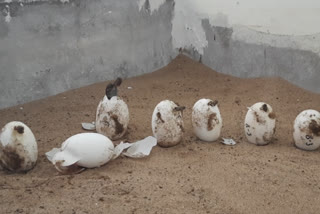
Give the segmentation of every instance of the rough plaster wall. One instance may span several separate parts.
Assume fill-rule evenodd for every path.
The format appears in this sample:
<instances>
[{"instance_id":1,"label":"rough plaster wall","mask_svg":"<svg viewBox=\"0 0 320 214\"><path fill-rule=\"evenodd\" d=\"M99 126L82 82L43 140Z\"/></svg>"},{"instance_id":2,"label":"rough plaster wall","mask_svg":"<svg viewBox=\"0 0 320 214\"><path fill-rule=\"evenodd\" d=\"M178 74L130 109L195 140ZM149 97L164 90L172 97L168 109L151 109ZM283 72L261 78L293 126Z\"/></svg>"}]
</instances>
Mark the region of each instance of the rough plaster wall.
<instances>
[{"instance_id":1,"label":"rough plaster wall","mask_svg":"<svg viewBox=\"0 0 320 214\"><path fill-rule=\"evenodd\" d=\"M173 45L174 49L182 48L185 53L196 60L200 60L205 64L217 71L240 77L250 77L279 76L303 88L320 93L320 25L318 25L320 18L319 2L315 0L302 1L296 0L273 1L253 0L232 0L228 1L218 0L176 0L175 15L173 22Z\"/></svg>"},{"instance_id":2,"label":"rough plaster wall","mask_svg":"<svg viewBox=\"0 0 320 214\"><path fill-rule=\"evenodd\" d=\"M74 88L105 80L113 79L120 76L125 78L153 71L169 63L176 55L172 47L171 34L174 5L173 1L168 0L151 11L149 0L139 7L137 1L129 0L114 1L108 0L71 0L69 1L24 1L22 6L17 0L9 4L0 4L0 10L5 12L0 18L0 108L6 107L49 96ZM10 5L10 21L7 20L6 5Z\"/></svg>"}]
</instances>

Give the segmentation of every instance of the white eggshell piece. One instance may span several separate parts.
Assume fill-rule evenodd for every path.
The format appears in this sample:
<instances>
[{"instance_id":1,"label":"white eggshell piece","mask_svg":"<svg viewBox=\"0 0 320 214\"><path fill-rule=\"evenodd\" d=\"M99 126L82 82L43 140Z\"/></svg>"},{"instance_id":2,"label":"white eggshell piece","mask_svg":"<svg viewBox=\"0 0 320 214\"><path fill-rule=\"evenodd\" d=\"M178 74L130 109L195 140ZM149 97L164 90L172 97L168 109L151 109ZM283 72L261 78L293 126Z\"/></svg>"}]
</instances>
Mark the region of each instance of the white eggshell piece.
<instances>
[{"instance_id":1,"label":"white eggshell piece","mask_svg":"<svg viewBox=\"0 0 320 214\"><path fill-rule=\"evenodd\" d=\"M2 129L0 133L0 166L5 169L18 172L27 171L31 169L35 166L37 160L38 154L37 142L31 130L28 126L21 122L14 121L5 125Z\"/></svg>"},{"instance_id":2,"label":"white eggshell piece","mask_svg":"<svg viewBox=\"0 0 320 214\"><path fill-rule=\"evenodd\" d=\"M182 114L182 111L178 111L174 110L178 105L173 102L168 100L164 100L159 103L155 108L153 112L152 119L152 129L154 137L156 138L159 146L166 147L170 147L178 144L183 138L184 130L184 126Z\"/></svg>"},{"instance_id":3,"label":"white eggshell piece","mask_svg":"<svg viewBox=\"0 0 320 214\"><path fill-rule=\"evenodd\" d=\"M236 142L232 139L228 139L222 138L221 144L222 142L222 144L231 146L236 145Z\"/></svg>"},{"instance_id":4,"label":"white eggshell piece","mask_svg":"<svg viewBox=\"0 0 320 214\"><path fill-rule=\"evenodd\" d=\"M149 136L142 140L138 141L134 143L128 148L126 152L122 153L126 156L133 158L141 158L145 157L149 155L153 147L157 145L157 140L155 137Z\"/></svg>"},{"instance_id":5,"label":"white eggshell piece","mask_svg":"<svg viewBox=\"0 0 320 214\"><path fill-rule=\"evenodd\" d=\"M96 130L96 127L94 122L92 123L81 123L83 129L85 130L92 131Z\"/></svg>"},{"instance_id":6,"label":"white eggshell piece","mask_svg":"<svg viewBox=\"0 0 320 214\"><path fill-rule=\"evenodd\" d=\"M111 160L114 154L114 146L111 140L105 136L100 134L94 133L81 133L70 137L63 143L59 151L54 154L52 158L52 163L57 167L61 166L64 167L70 166L76 163L78 167L79 166L87 168L92 168L99 167L105 164L110 160ZM46 154L48 158L53 155L50 153L52 150Z\"/></svg>"},{"instance_id":7,"label":"white eggshell piece","mask_svg":"<svg viewBox=\"0 0 320 214\"><path fill-rule=\"evenodd\" d=\"M314 110L305 110L300 113L296 118L294 122L294 129L293 136L295 144L297 147L303 150L310 150L308 151L314 150L320 147L320 114L318 111Z\"/></svg>"},{"instance_id":8,"label":"white eggshell piece","mask_svg":"<svg viewBox=\"0 0 320 214\"><path fill-rule=\"evenodd\" d=\"M96 117L96 131L99 133L104 135L108 137L112 140L116 140L119 139L126 133L129 122L129 112L127 104L120 98L116 96L114 96L109 100L105 95L103 99L99 104L97 108Z\"/></svg>"},{"instance_id":9,"label":"white eggshell piece","mask_svg":"<svg viewBox=\"0 0 320 214\"><path fill-rule=\"evenodd\" d=\"M209 99L200 99L194 104L192 114L192 122L193 130L197 137L202 140L205 141L211 142L212 141L216 141L220 136L222 125L222 120L220 112L217 103Z\"/></svg>"},{"instance_id":10,"label":"white eggshell piece","mask_svg":"<svg viewBox=\"0 0 320 214\"><path fill-rule=\"evenodd\" d=\"M244 128L245 134L249 142L258 145L266 145L271 142L274 136L275 130L276 121L274 112L273 111L271 106L263 102L259 102L255 104L248 108L248 111L245 118Z\"/></svg>"}]
</instances>

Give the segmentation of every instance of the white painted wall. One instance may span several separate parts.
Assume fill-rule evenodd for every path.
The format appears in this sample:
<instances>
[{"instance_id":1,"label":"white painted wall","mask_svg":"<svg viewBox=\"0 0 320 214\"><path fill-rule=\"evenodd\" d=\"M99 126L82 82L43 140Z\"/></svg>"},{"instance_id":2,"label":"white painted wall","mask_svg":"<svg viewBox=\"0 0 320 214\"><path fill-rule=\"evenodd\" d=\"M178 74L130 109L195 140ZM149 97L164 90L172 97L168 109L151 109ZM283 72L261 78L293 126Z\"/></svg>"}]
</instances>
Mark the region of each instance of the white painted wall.
<instances>
[{"instance_id":1,"label":"white painted wall","mask_svg":"<svg viewBox=\"0 0 320 214\"><path fill-rule=\"evenodd\" d=\"M186 47L194 47L201 55L208 43L203 30L201 20L208 19L212 26L217 26L233 28L233 39L255 44L262 44L271 45L276 47L295 48L305 50L309 50L320 55L320 1L316 0L271 0L267 1L263 0L196 0L175 0L176 3L172 34L173 38L173 45L175 48ZM281 36L291 36L290 39L286 37L274 39L274 35ZM263 34L256 35L260 32L267 33Z\"/></svg>"}]
</instances>

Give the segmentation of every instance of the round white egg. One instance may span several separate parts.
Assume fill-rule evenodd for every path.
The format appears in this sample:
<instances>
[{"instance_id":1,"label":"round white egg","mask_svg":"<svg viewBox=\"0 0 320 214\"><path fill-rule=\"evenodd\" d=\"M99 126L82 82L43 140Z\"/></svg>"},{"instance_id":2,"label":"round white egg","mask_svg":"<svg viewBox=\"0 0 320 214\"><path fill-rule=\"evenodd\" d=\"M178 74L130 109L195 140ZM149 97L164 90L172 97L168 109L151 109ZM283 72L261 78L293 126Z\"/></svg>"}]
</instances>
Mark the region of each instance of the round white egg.
<instances>
[{"instance_id":1,"label":"round white egg","mask_svg":"<svg viewBox=\"0 0 320 214\"><path fill-rule=\"evenodd\" d=\"M294 122L294 129L293 136L295 144L297 147L303 150L310 150L308 151L314 150L320 147L320 114L318 111L314 110L305 110L300 113L296 118Z\"/></svg>"},{"instance_id":2,"label":"round white egg","mask_svg":"<svg viewBox=\"0 0 320 214\"><path fill-rule=\"evenodd\" d=\"M248 108L248 111L245 118L244 128L245 134L249 142L258 145L266 145L271 142L274 136L275 132L276 119L272 108L270 105L263 102L259 102L255 104Z\"/></svg>"},{"instance_id":3,"label":"round white egg","mask_svg":"<svg viewBox=\"0 0 320 214\"><path fill-rule=\"evenodd\" d=\"M97 108L96 115L96 130L97 132L106 136L113 140L120 139L126 133L129 122L129 112L127 104L118 96L114 96L109 100L105 95L103 99L99 104Z\"/></svg>"},{"instance_id":4,"label":"round white egg","mask_svg":"<svg viewBox=\"0 0 320 214\"><path fill-rule=\"evenodd\" d=\"M114 146L111 140L107 137L101 134L95 133L81 133L70 137L63 143L61 147L53 156L51 161L56 166L57 170L63 173L73 173L81 171L81 167L88 168L92 168L99 167L105 164L113 158L114 152Z\"/></svg>"},{"instance_id":5,"label":"round white egg","mask_svg":"<svg viewBox=\"0 0 320 214\"><path fill-rule=\"evenodd\" d=\"M10 122L3 127L0 134L0 166L7 170L18 172L23 172L27 171L31 169L35 166L37 160L38 154L37 142L31 130L28 126L21 122L15 121Z\"/></svg>"},{"instance_id":6,"label":"round white egg","mask_svg":"<svg viewBox=\"0 0 320 214\"><path fill-rule=\"evenodd\" d=\"M220 112L217 103L217 101L213 101L209 99L200 99L194 104L192 114L192 122L193 130L197 137L202 140L205 141L216 141L220 136L222 125L222 120Z\"/></svg>"},{"instance_id":7,"label":"round white egg","mask_svg":"<svg viewBox=\"0 0 320 214\"><path fill-rule=\"evenodd\" d=\"M180 108L177 104L173 102L168 100L164 100L159 103L155 108L153 112L152 119L152 128L153 134L157 140L158 145L162 147L169 147L174 146L180 143L183 138L184 130L184 126L183 119L182 110L176 110Z\"/></svg>"}]
</instances>

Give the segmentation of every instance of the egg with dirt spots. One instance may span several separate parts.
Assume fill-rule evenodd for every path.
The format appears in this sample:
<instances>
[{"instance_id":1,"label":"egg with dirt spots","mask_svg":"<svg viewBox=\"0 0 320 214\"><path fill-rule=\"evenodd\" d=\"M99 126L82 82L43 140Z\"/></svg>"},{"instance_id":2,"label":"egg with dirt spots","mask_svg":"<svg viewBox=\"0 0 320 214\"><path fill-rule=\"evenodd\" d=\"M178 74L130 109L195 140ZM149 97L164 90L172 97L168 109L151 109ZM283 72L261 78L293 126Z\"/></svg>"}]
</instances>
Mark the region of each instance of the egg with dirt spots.
<instances>
[{"instance_id":1,"label":"egg with dirt spots","mask_svg":"<svg viewBox=\"0 0 320 214\"><path fill-rule=\"evenodd\" d=\"M309 109L311 110L306 110L301 112L296 118L294 122L294 129L293 136L295 144L299 149L312 151L310 150L315 150L320 147L320 114L318 111Z\"/></svg>"},{"instance_id":2,"label":"egg with dirt spots","mask_svg":"<svg viewBox=\"0 0 320 214\"><path fill-rule=\"evenodd\" d=\"M268 104L263 102L259 102L249 107L248 106L248 111L245 118L244 128L245 134L249 142L258 145L266 145L270 143L273 139L275 133L276 121L276 117L271 106Z\"/></svg>"},{"instance_id":3,"label":"egg with dirt spots","mask_svg":"<svg viewBox=\"0 0 320 214\"><path fill-rule=\"evenodd\" d=\"M17 172L25 172L31 169L36 165L38 154L38 149L36 140L34 135L29 127L23 123L18 121L10 122L3 127L0 133L0 167L6 170Z\"/></svg>"},{"instance_id":4,"label":"egg with dirt spots","mask_svg":"<svg viewBox=\"0 0 320 214\"><path fill-rule=\"evenodd\" d=\"M101 134L95 133L82 133L71 136L63 142L61 148L55 148L50 151L46 153L47 158L50 160L58 171L63 174L71 174L78 173L82 171L87 168L94 168L99 167L105 164L113 158L114 154L114 146L111 140L107 137Z\"/></svg>"},{"instance_id":5,"label":"egg with dirt spots","mask_svg":"<svg viewBox=\"0 0 320 214\"><path fill-rule=\"evenodd\" d=\"M152 129L154 137L156 138L159 146L164 147L171 147L176 145L180 143L183 138L184 132L183 113L184 107L178 105L172 101L168 100L164 100L159 103L155 108L153 112L152 119Z\"/></svg>"},{"instance_id":6,"label":"egg with dirt spots","mask_svg":"<svg viewBox=\"0 0 320 214\"><path fill-rule=\"evenodd\" d=\"M119 77L114 83L108 84L106 90L106 94L99 104L97 108L96 115L96 130L97 132L106 136L113 140L117 140L124 136L127 131L127 129L129 122L129 112L127 104L119 97L117 95L117 88L121 83L122 81Z\"/></svg>"},{"instance_id":7,"label":"egg with dirt spots","mask_svg":"<svg viewBox=\"0 0 320 214\"><path fill-rule=\"evenodd\" d=\"M218 101L213 101L209 99L200 99L194 104L192 114L192 122L193 130L197 137L202 140L205 141L211 142L212 141L216 141L220 136L221 131L222 127L222 119L218 106Z\"/></svg>"}]
</instances>

